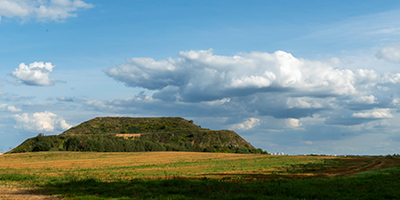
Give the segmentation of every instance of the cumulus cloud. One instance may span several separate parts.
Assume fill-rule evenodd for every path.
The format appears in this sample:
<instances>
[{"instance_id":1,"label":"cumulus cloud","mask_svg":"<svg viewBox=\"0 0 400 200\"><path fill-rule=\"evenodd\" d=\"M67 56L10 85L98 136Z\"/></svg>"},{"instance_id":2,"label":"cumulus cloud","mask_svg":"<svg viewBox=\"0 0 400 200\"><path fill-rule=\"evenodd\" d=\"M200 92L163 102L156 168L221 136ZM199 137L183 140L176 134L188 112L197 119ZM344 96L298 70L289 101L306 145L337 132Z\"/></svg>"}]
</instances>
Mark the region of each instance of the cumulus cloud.
<instances>
[{"instance_id":1,"label":"cumulus cloud","mask_svg":"<svg viewBox=\"0 0 400 200\"><path fill-rule=\"evenodd\" d=\"M59 131L71 128L72 126L68 124L65 120L53 113L47 111L45 112L39 112L31 114L25 113L18 115L19 114L14 115L14 119L20 124L15 127L18 128L22 128L26 130L33 131L39 131L50 132Z\"/></svg>"},{"instance_id":2,"label":"cumulus cloud","mask_svg":"<svg viewBox=\"0 0 400 200\"><path fill-rule=\"evenodd\" d=\"M301 124L299 119L289 118L290 119L285 119L285 123L287 128L297 128L301 126L303 124Z\"/></svg>"},{"instance_id":3,"label":"cumulus cloud","mask_svg":"<svg viewBox=\"0 0 400 200\"><path fill-rule=\"evenodd\" d=\"M381 49L376 53L376 57L383 60L394 63L400 63L400 44L395 44L397 45L393 45L385 47Z\"/></svg>"},{"instance_id":4,"label":"cumulus cloud","mask_svg":"<svg viewBox=\"0 0 400 200\"><path fill-rule=\"evenodd\" d=\"M153 96L162 99L170 99L171 95L179 97L181 101L209 101L237 96L245 96L261 92L294 91L293 95L302 96L314 96L318 97L325 96L362 95L363 89L373 86L382 81L383 77L374 71L361 69L354 71L346 69L338 69L336 65L341 62L335 60L327 62L305 60L296 58L289 53L278 51L272 54L260 52L254 52L247 54L240 54L233 56L222 56L214 55L211 50L179 52L179 59L172 59L157 61L151 58L131 58L124 64L107 69L105 73L116 80L122 82L131 87L140 87L157 91ZM396 84L399 80L397 75L387 75L386 79Z\"/></svg>"},{"instance_id":5,"label":"cumulus cloud","mask_svg":"<svg viewBox=\"0 0 400 200\"><path fill-rule=\"evenodd\" d=\"M350 70L345 68L340 59L334 58L323 61L297 58L287 52L277 51L271 54L263 52L240 53L233 56L226 56L214 55L211 49L205 50L180 52L177 58L169 58L165 60L156 61L151 58L136 58L128 59L127 63L109 68L104 71L107 75L129 87L138 87L152 90L152 99L180 106L188 104L195 105L200 109L206 106L220 107L224 113L219 113L222 118L236 112L246 116L241 119L256 116L272 116L278 119L286 119L285 126L290 129L302 126L298 119L312 116L317 114L325 119L324 123L350 126L368 122L379 118L363 117L361 110L371 110L375 108L382 113L384 109L400 109L396 101L400 98L396 89L400 83L400 73L388 73L380 74L373 70L365 69ZM123 110L122 105L115 102L107 102L107 105ZM133 102L130 106L134 106Z\"/></svg>"},{"instance_id":6,"label":"cumulus cloud","mask_svg":"<svg viewBox=\"0 0 400 200\"><path fill-rule=\"evenodd\" d=\"M70 102L74 102L74 99L69 97L57 97L58 102L59 101Z\"/></svg>"},{"instance_id":7,"label":"cumulus cloud","mask_svg":"<svg viewBox=\"0 0 400 200\"><path fill-rule=\"evenodd\" d=\"M32 18L36 19L40 21L61 21L67 18L72 17L76 17L77 15L75 12L80 9L86 9L94 7L92 4L88 4L83 1L79 0L0 0L0 22L2 17L11 18L19 18L24 21Z\"/></svg>"},{"instance_id":8,"label":"cumulus cloud","mask_svg":"<svg viewBox=\"0 0 400 200\"><path fill-rule=\"evenodd\" d=\"M23 84L34 86L51 86L55 84L56 80L48 78L50 74L53 70L54 66L49 62L45 63L41 62L36 62L29 64L29 66L25 65L25 63L21 63L18 68L15 69L10 75L22 81Z\"/></svg>"},{"instance_id":9,"label":"cumulus cloud","mask_svg":"<svg viewBox=\"0 0 400 200\"><path fill-rule=\"evenodd\" d=\"M242 123L235 124L231 126L232 129L245 130L251 129L256 126L260 124L260 119L256 118L248 118L247 120Z\"/></svg>"},{"instance_id":10,"label":"cumulus cloud","mask_svg":"<svg viewBox=\"0 0 400 200\"><path fill-rule=\"evenodd\" d=\"M363 112L354 113L353 112L352 117L361 118L381 119L386 118L392 118L393 116L390 111L392 110L390 109L372 109L374 110L370 110Z\"/></svg>"}]
</instances>

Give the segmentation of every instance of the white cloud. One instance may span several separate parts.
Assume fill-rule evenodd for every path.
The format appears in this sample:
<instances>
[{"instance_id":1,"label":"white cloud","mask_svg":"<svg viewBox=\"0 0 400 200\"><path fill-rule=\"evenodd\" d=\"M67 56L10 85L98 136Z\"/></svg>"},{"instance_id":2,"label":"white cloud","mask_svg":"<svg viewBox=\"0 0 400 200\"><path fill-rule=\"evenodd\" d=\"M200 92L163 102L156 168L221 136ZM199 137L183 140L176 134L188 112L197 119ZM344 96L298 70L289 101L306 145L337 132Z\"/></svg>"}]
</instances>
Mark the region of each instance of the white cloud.
<instances>
[{"instance_id":1,"label":"white cloud","mask_svg":"<svg viewBox=\"0 0 400 200\"><path fill-rule=\"evenodd\" d=\"M212 106L216 105L220 106L226 103L229 103L230 101L230 99L229 98L225 98L220 100L208 101L202 102L202 103Z\"/></svg>"},{"instance_id":2,"label":"white cloud","mask_svg":"<svg viewBox=\"0 0 400 200\"><path fill-rule=\"evenodd\" d=\"M23 83L27 85L40 86L52 86L56 82L54 79L50 79L49 76L55 66L48 62L47 63L39 62L35 62L30 64L29 65L29 66L25 65L25 63L21 63L18 68L17 68L10 74L14 77L20 79Z\"/></svg>"},{"instance_id":3,"label":"white cloud","mask_svg":"<svg viewBox=\"0 0 400 200\"><path fill-rule=\"evenodd\" d=\"M385 109L376 109L370 110L363 112L354 113L353 112L352 117L361 118L381 119L387 118L391 118L394 116L391 113L391 109L387 109L387 108Z\"/></svg>"},{"instance_id":4,"label":"white cloud","mask_svg":"<svg viewBox=\"0 0 400 200\"><path fill-rule=\"evenodd\" d=\"M14 18L14 17L22 19L24 21L29 19L34 18L40 21L61 21L67 18L71 17L75 17L78 15L74 12L79 9L83 9L92 8L93 6L92 4L88 4L80 0L0 0L0 21L1 17Z\"/></svg>"},{"instance_id":5,"label":"white cloud","mask_svg":"<svg viewBox=\"0 0 400 200\"><path fill-rule=\"evenodd\" d=\"M231 126L232 129L247 130L254 128L254 127L259 125L260 123L260 119L256 118L248 118L247 120L242 123L235 124Z\"/></svg>"},{"instance_id":6,"label":"white cloud","mask_svg":"<svg viewBox=\"0 0 400 200\"><path fill-rule=\"evenodd\" d=\"M74 102L74 99L73 98L65 97L58 97L57 100L60 101L70 102Z\"/></svg>"},{"instance_id":7,"label":"white cloud","mask_svg":"<svg viewBox=\"0 0 400 200\"><path fill-rule=\"evenodd\" d=\"M301 124L299 119L289 118L290 119L285 119L285 124L287 128L300 128L298 127L302 126L302 122Z\"/></svg>"},{"instance_id":8,"label":"white cloud","mask_svg":"<svg viewBox=\"0 0 400 200\"><path fill-rule=\"evenodd\" d=\"M353 110L362 110L383 109L376 112L383 114L384 109L395 109L396 101L400 96L397 91L400 81L400 73L388 73L380 74L373 70L367 69L350 70L345 68L347 62L343 62L338 58L334 58L323 61L297 58L289 53L278 51L271 54L262 52L242 53L232 56L226 56L214 55L212 50L191 51L180 52L178 58L156 61L151 58L130 58L127 63L109 68L104 72L109 76L124 83L130 87L139 87L152 90L152 99L165 103L170 101L169 108L181 106L185 103L191 103L192 107L200 109L206 106L215 108L219 105L219 111L224 113L212 114L223 117L233 113L246 113L242 119L258 116L272 116L277 119L287 119L282 126L288 128L296 128L303 127L298 119L312 116L316 114L327 120L322 123L350 126L365 123L375 119L380 119L375 112L368 118L364 112L357 112ZM99 109L116 110L135 110L128 106L136 107L132 100L130 104L119 104L115 101L111 101L102 106L94 104L90 105ZM199 113L207 113L208 109L202 109ZM150 101L146 106L150 106Z\"/></svg>"},{"instance_id":9,"label":"white cloud","mask_svg":"<svg viewBox=\"0 0 400 200\"><path fill-rule=\"evenodd\" d=\"M303 97L289 97L288 96L286 105L287 103L288 108L323 108L329 106L327 105L322 105L328 103L330 103L325 100L319 98Z\"/></svg>"},{"instance_id":10,"label":"white cloud","mask_svg":"<svg viewBox=\"0 0 400 200\"><path fill-rule=\"evenodd\" d=\"M118 81L124 82L127 86L145 88L151 90L157 90L161 93L171 95L171 88L175 87L174 92L185 101L194 101L215 100L229 97L255 93L262 91L277 91L291 89L295 89L308 95L354 95L358 93L356 84L380 78L373 70L359 70L354 72L346 69L340 70L335 67L340 61L330 62L313 61L295 58L291 54L281 51L271 54L260 52L254 52L247 54L240 54L233 56L223 56L213 55L212 50L179 52L180 58L157 61L150 58L132 58L125 64L113 67L105 70L106 74ZM194 93L198 94L195 99L191 98ZM163 92L166 88L169 92Z\"/></svg>"},{"instance_id":11,"label":"white cloud","mask_svg":"<svg viewBox=\"0 0 400 200\"><path fill-rule=\"evenodd\" d=\"M315 96L319 98L323 96L345 96L363 101L370 104L376 102L374 95L370 94L371 88L380 83L397 83L400 79L400 75L392 73L381 75L373 70L361 69L356 70L342 69L337 68L341 62L336 57L325 62L300 59L296 58L289 53L278 51L272 54L260 52L254 52L247 54L242 53L234 56L223 56L213 55L212 50L184 51L179 53L180 58L157 61L151 58L131 58L127 63L107 69L105 73L116 80L122 82L131 87L140 87L156 91L153 97L163 99L197 102L202 101L210 101L272 91L279 92L293 91L296 96Z\"/></svg>"},{"instance_id":12,"label":"white cloud","mask_svg":"<svg viewBox=\"0 0 400 200\"><path fill-rule=\"evenodd\" d=\"M306 144L311 145L314 143L311 141L305 141Z\"/></svg>"},{"instance_id":13,"label":"white cloud","mask_svg":"<svg viewBox=\"0 0 400 200\"><path fill-rule=\"evenodd\" d=\"M14 112L19 112L22 110L14 107L14 106L6 104L0 104L0 109L1 111Z\"/></svg>"},{"instance_id":14,"label":"white cloud","mask_svg":"<svg viewBox=\"0 0 400 200\"><path fill-rule=\"evenodd\" d=\"M20 124L15 128L22 128L26 130L33 131L38 131L51 132L63 130L71 128L72 126L68 124L65 120L53 113L47 111L45 112L39 112L31 114L25 113L18 115L19 114L14 115L14 119Z\"/></svg>"},{"instance_id":15,"label":"white cloud","mask_svg":"<svg viewBox=\"0 0 400 200\"><path fill-rule=\"evenodd\" d=\"M397 45L393 45L385 47L381 49L376 53L376 57L379 59L381 59L390 62L396 63L400 63L400 44L395 44Z\"/></svg>"},{"instance_id":16,"label":"white cloud","mask_svg":"<svg viewBox=\"0 0 400 200\"><path fill-rule=\"evenodd\" d=\"M269 72L267 72L265 73L266 77L260 76L255 76L251 75L250 77L244 77L240 79L233 79L231 85L236 88L241 88L256 87L258 88L267 87L271 85L272 81L274 81L276 77L273 73Z\"/></svg>"},{"instance_id":17,"label":"white cloud","mask_svg":"<svg viewBox=\"0 0 400 200\"><path fill-rule=\"evenodd\" d=\"M360 103L373 104L378 102L376 102L377 98L375 96L371 95L367 96L361 96L353 101L356 101L354 102Z\"/></svg>"}]
</instances>

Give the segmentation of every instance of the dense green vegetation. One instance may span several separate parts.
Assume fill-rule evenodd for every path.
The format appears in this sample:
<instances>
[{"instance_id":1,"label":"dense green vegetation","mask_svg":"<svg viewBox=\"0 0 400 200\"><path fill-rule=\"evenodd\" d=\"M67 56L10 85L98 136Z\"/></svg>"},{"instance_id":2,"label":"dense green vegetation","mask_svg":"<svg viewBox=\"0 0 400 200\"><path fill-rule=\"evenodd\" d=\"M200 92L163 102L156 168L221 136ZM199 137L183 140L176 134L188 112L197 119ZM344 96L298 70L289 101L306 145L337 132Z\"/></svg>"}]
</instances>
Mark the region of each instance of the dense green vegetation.
<instances>
[{"instance_id":1,"label":"dense green vegetation","mask_svg":"<svg viewBox=\"0 0 400 200\"><path fill-rule=\"evenodd\" d=\"M236 148L232 146L222 147L220 145L206 146L201 146L195 143L184 141L186 140L170 140L166 142L160 142L147 137L139 138L134 140L117 137L110 135L101 136L97 135L89 135L57 136L44 136L40 133L37 137L29 139L19 146L11 151L10 153L18 153L44 151L80 151L103 152L132 152L155 151L183 151L206 152L242 153L258 153L267 154L267 152L260 149L252 148L254 149L244 148Z\"/></svg>"},{"instance_id":2,"label":"dense green vegetation","mask_svg":"<svg viewBox=\"0 0 400 200\"><path fill-rule=\"evenodd\" d=\"M170 131L193 130L206 130L194 124L192 120L188 121L182 118L176 117L145 118L118 117L104 117L100 118L95 118L83 123L64 132L62 135L90 134L106 134L115 133L113 134L122 133L142 133L165 132Z\"/></svg>"},{"instance_id":3,"label":"dense green vegetation","mask_svg":"<svg viewBox=\"0 0 400 200\"><path fill-rule=\"evenodd\" d=\"M258 153L267 154L267 152L260 149L255 148L233 131L225 130L216 131L205 129L193 124L193 121L188 121L182 118L144 118L112 117L107 117L103 118L96 118L72 128L57 136L45 136L41 134L34 138L30 138L9 153L17 153L41 151L82 151L105 152L131 152L154 151L183 151L206 152L243 153ZM123 139L124 135L130 136ZM130 135L136 134L135 137Z\"/></svg>"}]
</instances>

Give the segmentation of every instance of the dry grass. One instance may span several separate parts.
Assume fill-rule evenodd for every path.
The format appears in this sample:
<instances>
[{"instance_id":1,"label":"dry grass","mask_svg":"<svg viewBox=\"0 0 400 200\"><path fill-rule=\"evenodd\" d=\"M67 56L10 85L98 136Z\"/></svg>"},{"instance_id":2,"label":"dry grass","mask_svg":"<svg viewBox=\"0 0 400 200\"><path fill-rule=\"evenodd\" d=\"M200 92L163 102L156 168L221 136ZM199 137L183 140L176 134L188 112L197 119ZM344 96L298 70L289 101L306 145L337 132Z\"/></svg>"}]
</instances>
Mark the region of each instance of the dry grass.
<instances>
[{"instance_id":1,"label":"dry grass","mask_svg":"<svg viewBox=\"0 0 400 200\"><path fill-rule=\"evenodd\" d=\"M190 199L202 196L206 199L228 199L249 194L259 195L260 199L264 196L266 188L270 188L269 193L279 196L282 194L309 199L316 197L315 189L303 190L307 188L318 187L320 199L333 199L332 192L327 188L334 187L344 195L352 194L355 199L366 199L359 193L348 193L347 189L351 187L368 192L367 196L378 194L369 190L372 179L376 184L375 189L383 185L392 189L378 192L381 196L390 197L398 195L398 169L400 162L399 157L348 157L308 156L276 156L245 154L206 153L186 152L154 152L120 153L66 152L38 152L40 153L8 154L0 156L0 185L31 187L38 188L34 190L18 190L9 187L8 195L12 195L12 190L28 197L32 192L59 195L63 197L80 197L77 199L114 199L130 197L150 198L148 194L154 199L168 196L170 200L176 198L178 193ZM371 174L376 173L381 175L366 179L362 177L345 179L335 177L346 177L363 172L387 168L391 169L378 172L366 172ZM332 177L328 179L315 179L311 177ZM197 191L208 191L207 196ZM305 190L302 194L297 192ZM394 180L385 181L390 178Z\"/></svg>"},{"instance_id":2,"label":"dry grass","mask_svg":"<svg viewBox=\"0 0 400 200\"><path fill-rule=\"evenodd\" d=\"M328 177L347 176L366 171L381 169L398 166L400 162L399 159L390 159L367 157L350 158L322 156L274 156L247 154L215 153L181 152L152 152L118 153L72 152L40 152L38 153L10 154L0 156L0 174L18 174L35 176L44 181L54 178L59 178L70 176L98 179L104 181L124 180L136 178L168 179L177 177L184 178L200 178L204 177L216 179L238 177L242 180L250 179L265 180L280 177L287 177L296 178L312 176L317 177Z\"/></svg>"},{"instance_id":3,"label":"dry grass","mask_svg":"<svg viewBox=\"0 0 400 200\"><path fill-rule=\"evenodd\" d=\"M183 152L149 152L127 153L109 153L79 152L41 152L37 153L9 154L0 157L0 174L5 173L12 173L39 176L42 177L59 177L69 175L83 176L87 177L100 178L104 180L140 178L163 178L171 176L190 177L200 177L205 176L209 177L215 174L227 173L229 174L252 173L256 172L264 174L271 173L271 169L278 169L286 165L299 164L303 164L322 161L325 157L289 156L283 156L279 157L275 156L244 154Z\"/></svg>"}]
</instances>

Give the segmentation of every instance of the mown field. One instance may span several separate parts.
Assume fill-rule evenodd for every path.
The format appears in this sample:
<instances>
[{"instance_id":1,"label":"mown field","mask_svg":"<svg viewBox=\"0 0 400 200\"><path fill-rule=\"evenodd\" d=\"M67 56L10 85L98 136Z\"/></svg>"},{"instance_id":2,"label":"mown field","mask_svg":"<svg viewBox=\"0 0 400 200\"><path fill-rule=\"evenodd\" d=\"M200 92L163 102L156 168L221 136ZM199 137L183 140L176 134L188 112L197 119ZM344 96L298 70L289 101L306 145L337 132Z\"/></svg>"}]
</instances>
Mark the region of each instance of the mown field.
<instances>
[{"instance_id":1,"label":"mown field","mask_svg":"<svg viewBox=\"0 0 400 200\"><path fill-rule=\"evenodd\" d=\"M0 156L0 185L7 185L32 188L31 193L56 195L60 198L73 199L398 199L400 195L400 158L391 156L381 157L339 157L317 156L276 156L249 154L202 153L190 152L155 152L121 153L65 152L40 152L36 153L8 154Z\"/></svg>"}]
</instances>

